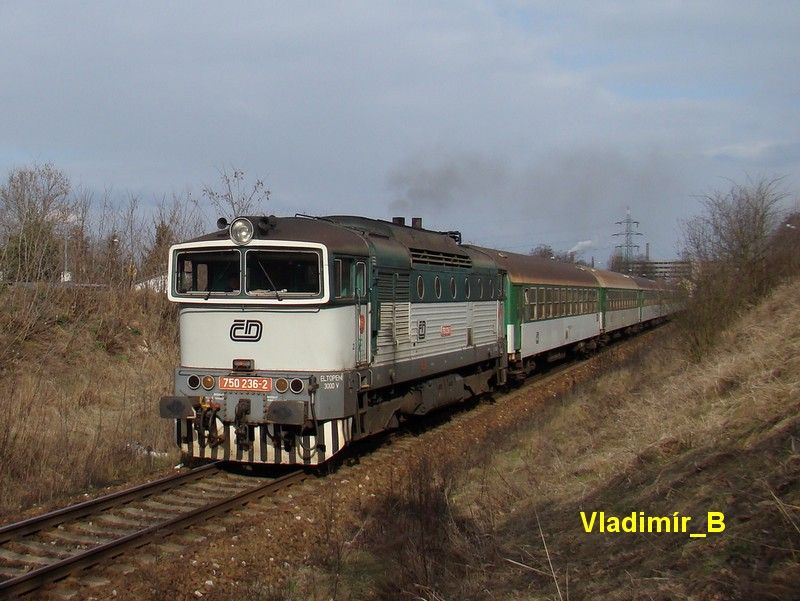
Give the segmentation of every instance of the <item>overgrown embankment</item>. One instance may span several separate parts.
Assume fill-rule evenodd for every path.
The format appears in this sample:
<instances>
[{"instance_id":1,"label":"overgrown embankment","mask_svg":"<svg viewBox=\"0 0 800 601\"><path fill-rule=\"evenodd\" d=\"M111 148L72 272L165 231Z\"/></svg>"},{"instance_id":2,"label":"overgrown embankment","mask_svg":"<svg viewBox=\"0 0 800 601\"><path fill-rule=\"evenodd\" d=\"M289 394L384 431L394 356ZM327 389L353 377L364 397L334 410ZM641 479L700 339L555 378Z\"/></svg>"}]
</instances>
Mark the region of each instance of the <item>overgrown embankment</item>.
<instances>
[{"instance_id":1,"label":"overgrown embankment","mask_svg":"<svg viewBox=\"0 0 800 601\"><path fill-rule=\"evenodd\" d=\"M509 428L476 435L476 442L495 441L491 452L470 454L471 469L441 448L424 456L391 495L363 513L364 529L329 575L341 598L478 599L673 599L789 599L796 595L800 571L800 303L796 281L776 289L758 306L748 310L701 362L688 362L677 336L661 336L657 345L629 358L626 363ZM581 511L624 517L640 511L653 516L692 516L687 533L611 533L585 532ZM689 532L705 532L707 511L724 512L726 531L690 539Z\"/></svg>"},{"instance_id":2,"label":"overgrown embankment","mask_svg":"<svg viewBox=\"0 0 800 601\"><path fill-rule=\"evenodd\" d=\"M52 499L142 473L176 457L164 456L163 451L172 451L168 424L158 418L156 404L158 397L171 389L173 366L177 363L176 324L174 310L162 295L117 288L90 288L68 287L46 284L0 287L0 396L3 405L0 437L0 514L9 514ZM160 456L146 453L148 449L160 452Z\"/></svg>"}]
</instances>

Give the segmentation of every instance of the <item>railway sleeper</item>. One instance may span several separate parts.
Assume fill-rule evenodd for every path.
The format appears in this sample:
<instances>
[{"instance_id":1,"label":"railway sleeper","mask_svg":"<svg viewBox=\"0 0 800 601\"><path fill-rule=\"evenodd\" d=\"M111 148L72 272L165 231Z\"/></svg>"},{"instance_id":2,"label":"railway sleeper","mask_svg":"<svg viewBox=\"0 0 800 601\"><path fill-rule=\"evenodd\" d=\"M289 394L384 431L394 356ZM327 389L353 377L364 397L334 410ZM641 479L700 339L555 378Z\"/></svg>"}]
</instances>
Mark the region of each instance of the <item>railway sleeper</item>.
<instances>
[{"instance_id":1,"label":"railway sleeper","mask_svg":"<svg viewBox=\"0 0 800 601\"><path fill-rule=\"evenodd\" d=\"M16 546L25 549L29 549L34 552L54 557L58 559L62 559L69 556L69 552L55 545L36 540L32 540L27 538L15 542Z\"/></svg>"},{"instance_id":2,"label":"railway sleeper","mask_svg":"<svg viewBox=\"0 0 800 601\"><path fill-rule=\"evenodd\" d=\"M0 559L1 559L12 564L20 564L28 566L32 564L41 566L53 563L51 559L39 555L35 555L17 552L10 549L0 547Z\"/></svg>"},{"instance_id":3,"label":"railway sleeper","mask_svg":"<svg viewBox=\"0 0 800 601\"><path fill-rule=\"evenodd\" d=\"M78 533L65 530L54 529L43 533L43 536L58 541L63 541L72 544L84 546L98 546L114 540L115 537L89 535L85 535Z\"/></svg>"}]
</instances>

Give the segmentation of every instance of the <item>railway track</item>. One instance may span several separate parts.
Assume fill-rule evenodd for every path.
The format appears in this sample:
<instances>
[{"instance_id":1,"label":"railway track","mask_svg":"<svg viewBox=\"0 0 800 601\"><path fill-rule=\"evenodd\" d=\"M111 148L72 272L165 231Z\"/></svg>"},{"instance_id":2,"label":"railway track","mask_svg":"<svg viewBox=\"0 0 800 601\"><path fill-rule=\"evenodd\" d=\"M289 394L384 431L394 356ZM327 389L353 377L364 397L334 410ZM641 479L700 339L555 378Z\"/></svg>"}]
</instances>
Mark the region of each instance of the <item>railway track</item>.
<instances>
[{"instance_id":1,"label":"railway track","mask_svg":"<svg viewBox=\"0 0 800 601\"><path fill-rule=\"evenodd\" d=\"M167 534L179 532L189 526L276 493L309 477L306 472L297 471L275 478L257 478L225 472L215 463L61 509L19 522L0 527L0 599L16 598L94 566L106 563L128 551L159 541Z\"/></svg>"}]
</instances>

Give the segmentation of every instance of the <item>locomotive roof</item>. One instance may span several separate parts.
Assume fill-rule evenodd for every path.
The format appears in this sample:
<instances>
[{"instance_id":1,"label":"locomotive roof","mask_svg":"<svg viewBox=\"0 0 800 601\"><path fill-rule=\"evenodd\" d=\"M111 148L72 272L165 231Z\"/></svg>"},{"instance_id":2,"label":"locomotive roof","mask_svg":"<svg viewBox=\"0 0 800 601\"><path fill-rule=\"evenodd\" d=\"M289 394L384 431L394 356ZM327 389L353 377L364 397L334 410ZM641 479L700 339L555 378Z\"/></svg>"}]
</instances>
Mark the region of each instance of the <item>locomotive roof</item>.
<instances>
[{"instance_id":1,"label":"locomotive roof","mask_svg":"<svg viewBox=\"0 0 800 601\"><path fill-rule=\"evenodd\" d=\"M359 233L351 229L324 219L315 219L303 217L272 217L274 225L263 229L258 226L259 221L265 219L263 216L246 216L255 226L253 240L279 240L309 242L316 242L324 244L331 250L338 253L367 256L369 249L367 242ZM229 232L226 228L195 238L189 242L229 240Z\"/></svg>"},{"instance_id":2,"label":"locomotive roof","mask_svg":"<svg viewBox=\"0 0 800 601\"><path fill-rule=\"evenodd\" d=\"M379 254L386 259L401 259L401 266L408 268L411 263L425 263L433 265L470 267L474 269L495 269L493 263L480 253L476 253L469 248L460 244L446 232L441 232L399 224L387 221L355 216L329 216L323 218L363 232L367 235Z\"/></svg>"}]
</instances>

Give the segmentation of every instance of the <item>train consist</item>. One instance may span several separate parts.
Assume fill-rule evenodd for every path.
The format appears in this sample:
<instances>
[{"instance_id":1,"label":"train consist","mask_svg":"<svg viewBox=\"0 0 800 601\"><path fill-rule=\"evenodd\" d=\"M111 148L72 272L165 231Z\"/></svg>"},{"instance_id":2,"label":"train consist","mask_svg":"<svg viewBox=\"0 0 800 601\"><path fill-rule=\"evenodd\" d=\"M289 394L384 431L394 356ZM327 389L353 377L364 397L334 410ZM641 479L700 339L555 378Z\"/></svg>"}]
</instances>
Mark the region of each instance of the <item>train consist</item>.
<instances>
[{"instance_id":1,"label":"train consist","mask_svg":"<svg viewBox=\"0 0 800 601\"><path fill-rule=\"evenodd\" d=\"M391 222L352 216L270 218L239 217L229 224L221 218L218 231L170 248L168 298L179 305L181 366L175 372L175 393L160 400L160 415L175 422L176 441L186 458L226 460L253 463L318 465L328 460L353 440L396 426L400 421L523 378L540 364L569 352L591 350L612 336L664 320L672 310L672 292L652 281L571 264L463 244L459 233L427 231L416 217L408 227L400 217Z\"/></svg>"}]
</instances>

